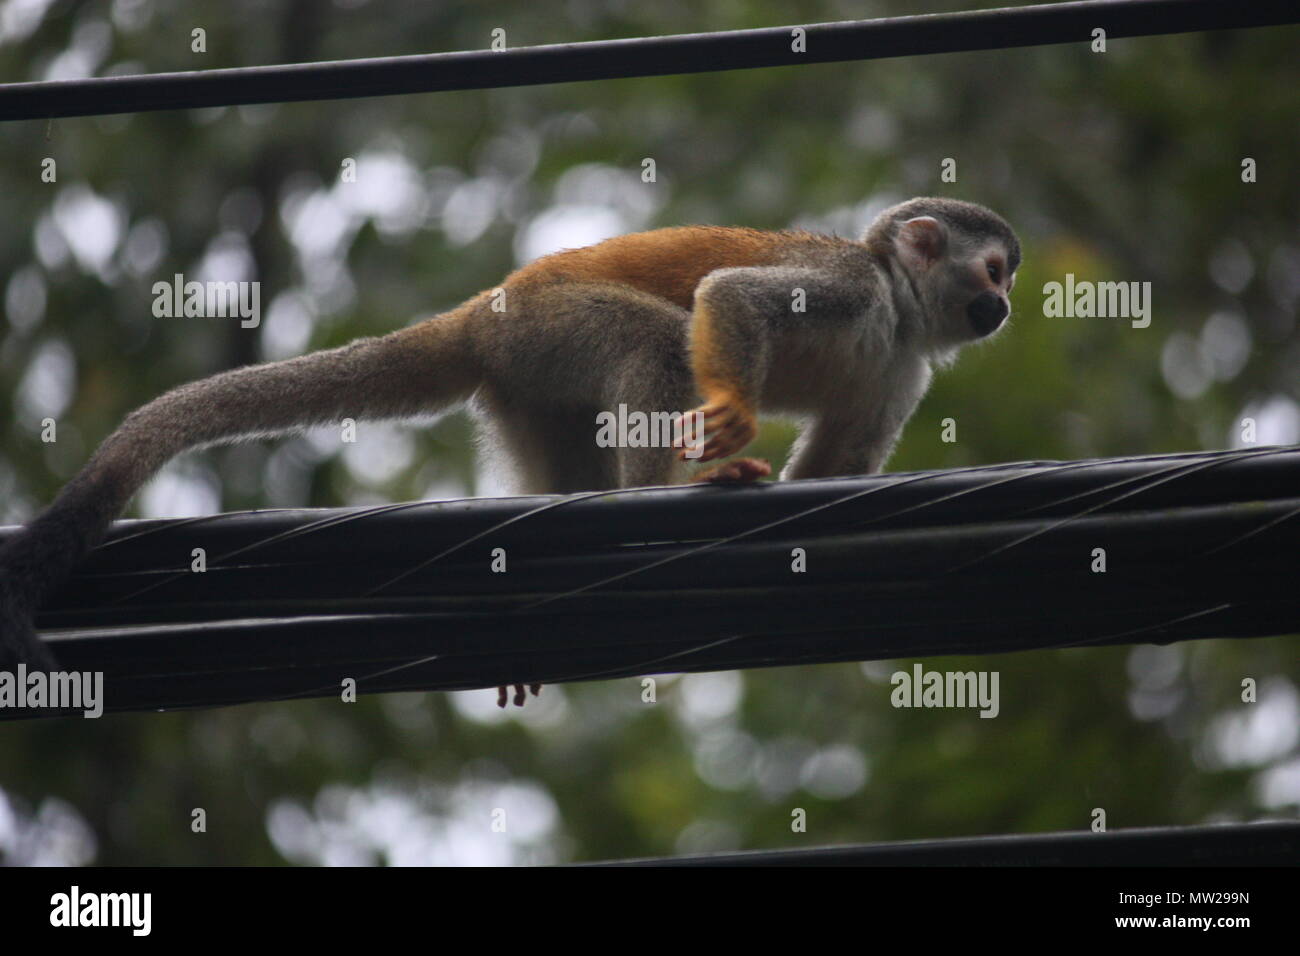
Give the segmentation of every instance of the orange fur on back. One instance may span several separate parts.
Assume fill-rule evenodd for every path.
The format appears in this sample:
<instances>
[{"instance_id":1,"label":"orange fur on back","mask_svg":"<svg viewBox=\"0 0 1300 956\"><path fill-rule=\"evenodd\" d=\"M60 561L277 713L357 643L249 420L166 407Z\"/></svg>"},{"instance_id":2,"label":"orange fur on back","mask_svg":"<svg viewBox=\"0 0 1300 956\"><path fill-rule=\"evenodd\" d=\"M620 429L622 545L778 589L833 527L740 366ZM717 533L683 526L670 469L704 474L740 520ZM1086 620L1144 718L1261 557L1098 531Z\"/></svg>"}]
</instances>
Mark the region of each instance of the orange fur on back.
<instances>
[{"instance_id":1,"label":"orange fur on back","mask_svg":"<svg viewBox=\"0 0 1300 956\"><path fill-rule=\"evenodd\" d=\"M782 241L782 234L746 228L689 226L668 228L613 238L593 246L553 253L521 268L510 278L510 284L527 285L560 281L577 282L611 282L626 285L663 298L683 308L691 309L696 287L704 276L718 268L767 264L775 258Z\"/></svg>"}]
</instances>

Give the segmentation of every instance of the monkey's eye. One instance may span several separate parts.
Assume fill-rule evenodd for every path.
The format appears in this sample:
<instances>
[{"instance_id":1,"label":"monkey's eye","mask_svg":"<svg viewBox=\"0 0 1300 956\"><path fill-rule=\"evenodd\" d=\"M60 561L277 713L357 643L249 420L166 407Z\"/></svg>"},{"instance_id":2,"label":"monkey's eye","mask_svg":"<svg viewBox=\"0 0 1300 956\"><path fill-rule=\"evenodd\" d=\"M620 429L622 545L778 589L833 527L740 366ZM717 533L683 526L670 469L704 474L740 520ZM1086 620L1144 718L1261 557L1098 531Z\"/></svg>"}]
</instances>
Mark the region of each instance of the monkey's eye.
<instances>
[{"instance_id":1,"label":"monkey's eye","mask_svg":"<svg viewBox=\"0 0 1300 956\"><path fill-rule=\"evenodd\" d=\"M995 284L1000 283L1001 279L1000 278L1001 274L999 266L995 263L988 263L986 267L989 277Z\"/></svg>"}]
</instances>

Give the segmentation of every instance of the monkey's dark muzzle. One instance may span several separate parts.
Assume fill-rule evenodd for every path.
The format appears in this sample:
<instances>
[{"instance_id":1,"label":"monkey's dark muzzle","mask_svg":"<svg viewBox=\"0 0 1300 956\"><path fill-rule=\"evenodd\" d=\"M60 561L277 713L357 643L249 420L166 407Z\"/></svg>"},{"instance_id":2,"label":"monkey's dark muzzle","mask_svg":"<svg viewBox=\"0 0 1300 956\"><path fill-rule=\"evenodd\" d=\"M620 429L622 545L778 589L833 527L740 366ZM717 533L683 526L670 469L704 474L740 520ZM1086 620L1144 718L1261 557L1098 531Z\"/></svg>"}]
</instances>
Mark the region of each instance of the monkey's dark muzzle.
<instances>
[{"instance_id":1,"label":"monkey's dark muzzle","mask_svg":"<svg viewBox=\"0 0 1300 956\"><path fill-rule=\"evenodd\" d=\"M1002 297L990 292L984 292L971 301L967 308L968 319L975 333L981 337L987 336L998 329L1009 314L1009 305Z\"/></svg>"}]
</instances>

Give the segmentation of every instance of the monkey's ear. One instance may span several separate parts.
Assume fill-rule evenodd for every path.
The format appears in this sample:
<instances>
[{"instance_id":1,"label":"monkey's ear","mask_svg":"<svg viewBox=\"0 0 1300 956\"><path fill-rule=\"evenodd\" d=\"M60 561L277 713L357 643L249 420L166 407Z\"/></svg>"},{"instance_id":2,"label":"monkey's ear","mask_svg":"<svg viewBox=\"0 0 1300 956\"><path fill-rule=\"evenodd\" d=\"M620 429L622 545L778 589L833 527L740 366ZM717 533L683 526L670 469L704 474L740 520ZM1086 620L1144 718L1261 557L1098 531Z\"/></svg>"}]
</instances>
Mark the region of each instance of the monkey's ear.
<instances>
[{"instance_id":1,"label":"monkey's ear","mask_svg":"<svg viewBox=\"0 0 1300 956\"><path fill-rule=\"evenodd\" d=\"M947 234L943 225L935 217L923 216L904 221L900 226L897 240L900 252L920 265L929 266L942 257L946 249L947 241Z\"/></svg>"}]
</instances>

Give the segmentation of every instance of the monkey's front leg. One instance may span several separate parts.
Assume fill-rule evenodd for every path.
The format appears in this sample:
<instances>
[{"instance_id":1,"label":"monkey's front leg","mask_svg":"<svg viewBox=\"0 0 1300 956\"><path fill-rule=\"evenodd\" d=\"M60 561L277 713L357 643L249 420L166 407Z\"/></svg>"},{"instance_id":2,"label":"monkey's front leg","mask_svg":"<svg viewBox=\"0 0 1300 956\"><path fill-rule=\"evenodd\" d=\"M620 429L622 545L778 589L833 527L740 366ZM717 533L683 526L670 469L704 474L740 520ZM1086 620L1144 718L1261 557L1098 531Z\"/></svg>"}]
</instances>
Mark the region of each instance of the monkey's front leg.
<instances>
[{"instance_id":1,"label":"monkey's front leg","mask_svg":"<svg viewBox=\"0 0 1300 956\"><path fill-rule=\"evenodd\" d=\"M745 300L747 273L755 273L755 269L728 269L708 275L697 288L691 323L691 362L696 386L704 401L702 405L688 413L688 422L702 414L704 425L703 434L691 437L703 446L693 460L706 462L733 455L751 442L758 433L758 397L766 372L769 351L767 322ZM713 470L703 480L748 481L760 476L755 468ZM679 455L684 460L690 460L685 449Z\"/></svg>"}]
</instances>

